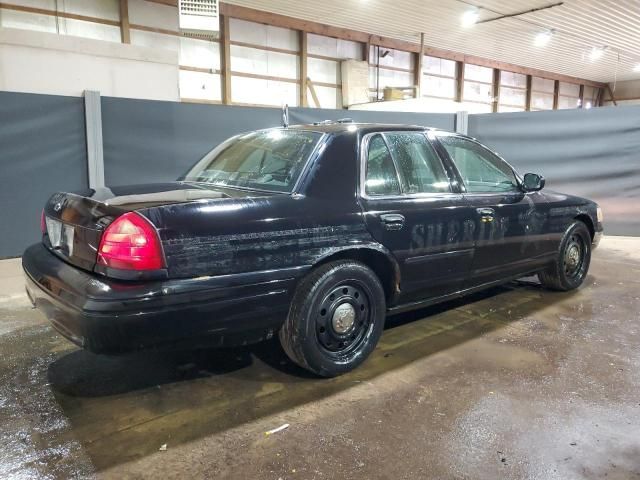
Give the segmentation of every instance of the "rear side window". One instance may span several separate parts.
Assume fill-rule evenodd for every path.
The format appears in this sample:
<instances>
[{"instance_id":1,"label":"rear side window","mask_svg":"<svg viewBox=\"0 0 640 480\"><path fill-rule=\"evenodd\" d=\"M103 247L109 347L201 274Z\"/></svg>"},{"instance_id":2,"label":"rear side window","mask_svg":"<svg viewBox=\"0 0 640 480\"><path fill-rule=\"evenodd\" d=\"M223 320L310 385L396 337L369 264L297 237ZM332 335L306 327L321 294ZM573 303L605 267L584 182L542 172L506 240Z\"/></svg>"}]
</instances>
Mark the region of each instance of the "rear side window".
<instances>
[{"instance_id":1,"label":"rear side window","mask_svg":"<svg viewBox=\"0 0 640 480\"><path fill-rule=\"evenodd\" d=\"M485 193L519 191L518 183L514 172L507 164L494 154L477 143L464 138L452 136L438 136L439 140L455 163L465 185L467 192L474 193Z\"/></svg>"},{"instance_id":2,"label":"rear side window","mask_svg":"<svg viewBox=\"0 0 640 480\"><path fill-rule=\"evenodd\" d=\"M322 137L321 133L301 130L271 129L248 133L232 138L214 149L195 165L183 178L184 180L207 183L221 186L247 188L281 192L291 192L306 163Z\"/></svg>"},{"instance_id":3,"label":"rear side window","mask_svg":"<svg viewBox=\"0 0 640 480\"><path fill-rule=\"evenodd\" d=\"M389 144L392 156L400 172L403 190L405 194L450 192L450 184L441 162L435 151L423 133L389 132L384 134Z\"/></svg>"},{"instance_id":4,"label":"rear side window","mask_svg":"<svg viewBox=\"0 0 640 480\"><path fill-rule=\"evenodd\" d=\"M365 191L367 195L400 195L400 187L394 164L389 150L384 140L379 133L370 139L367 152L366 176L365 181Z\"/></svg>"}]
</instances>

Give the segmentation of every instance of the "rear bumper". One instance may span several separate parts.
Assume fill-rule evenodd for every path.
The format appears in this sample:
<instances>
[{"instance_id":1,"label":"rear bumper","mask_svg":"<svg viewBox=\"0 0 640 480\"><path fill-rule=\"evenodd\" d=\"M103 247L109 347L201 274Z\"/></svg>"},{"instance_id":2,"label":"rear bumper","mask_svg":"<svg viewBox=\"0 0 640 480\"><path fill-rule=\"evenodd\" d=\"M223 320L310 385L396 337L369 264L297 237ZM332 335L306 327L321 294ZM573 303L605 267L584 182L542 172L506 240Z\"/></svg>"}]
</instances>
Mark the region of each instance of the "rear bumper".
<instances>
[{"instance_id":1,"label":"rear bumper","mask_svg":"<svg viewBox=\"0 0 640 480\"><path fill-rule=\"evenodd\" d=\"M155 347L186 345L193 346L205 346L247 343L267 338L277 330L285 319L296 281L307 269L303 267L211 277L145 282L129 282L110 280L69 265L50 252L40 243L26 249L22 260L28 294L33 304L44 313L57 331L77 345L97 353L116 353Z\"/></svg>"}]
</instances>

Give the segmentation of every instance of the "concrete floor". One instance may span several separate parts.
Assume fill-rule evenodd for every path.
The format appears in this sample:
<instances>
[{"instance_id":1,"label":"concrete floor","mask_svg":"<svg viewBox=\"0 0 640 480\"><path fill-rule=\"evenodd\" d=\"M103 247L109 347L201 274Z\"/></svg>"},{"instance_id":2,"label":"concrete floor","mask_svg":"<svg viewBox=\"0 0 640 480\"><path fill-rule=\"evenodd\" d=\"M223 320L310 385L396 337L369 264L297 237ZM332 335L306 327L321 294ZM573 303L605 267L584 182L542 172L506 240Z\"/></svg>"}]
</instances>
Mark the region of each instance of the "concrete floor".
<instances>
[{"instance_id":1,"label":"concrete floor","mask_svg":"<svg viewBox=\"0 0 640 480\"><path fill-rule=\"evenodd\" d=\"M274 479L401 478L627 479L640 477L640 239L608 237L596 252L585 286L572 294L543 291L534 280L515 283L460 301L389 319L382 341L370 359L357 371L333 380L316 379L290 364L274 341L247 349L167 354L152 353L116 358L96 356L79 350L56 334L24 298L16 261L0 262L0 461L0 478L257 478ZM264 432L289 422L289 429L267 436Z\"/></svg>"}]
</instances>

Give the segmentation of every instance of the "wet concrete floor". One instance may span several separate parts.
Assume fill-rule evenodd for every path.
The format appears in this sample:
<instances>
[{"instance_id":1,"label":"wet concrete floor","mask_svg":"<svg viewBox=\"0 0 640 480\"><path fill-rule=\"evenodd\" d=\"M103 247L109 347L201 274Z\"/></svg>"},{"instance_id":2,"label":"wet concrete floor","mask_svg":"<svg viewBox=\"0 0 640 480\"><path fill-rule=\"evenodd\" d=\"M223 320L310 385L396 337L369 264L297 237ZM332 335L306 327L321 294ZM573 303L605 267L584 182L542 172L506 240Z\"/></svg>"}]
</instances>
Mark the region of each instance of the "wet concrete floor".
<instances>
[{"instance_id":1,"label":"wet concrete floor","mask_svg":"<svg viewBox=\"0 0 640 480\"><path fill-rule=\"evenodd\" d=\"M570 293L545 292L534 279L512 283L462 300L391 318L381 341L371 358L356 372L331 380L315 379L290 363L275 341L243 349L103 357L78 350L54 332L22 296L0 296L0 478L131 478L398 479L439 478L506 479L640 478L640 240L607 238L595 253L590 274L583 289ZM290 428L268 436L264 432L288 422Z\"/></svg>"}]
</instances>

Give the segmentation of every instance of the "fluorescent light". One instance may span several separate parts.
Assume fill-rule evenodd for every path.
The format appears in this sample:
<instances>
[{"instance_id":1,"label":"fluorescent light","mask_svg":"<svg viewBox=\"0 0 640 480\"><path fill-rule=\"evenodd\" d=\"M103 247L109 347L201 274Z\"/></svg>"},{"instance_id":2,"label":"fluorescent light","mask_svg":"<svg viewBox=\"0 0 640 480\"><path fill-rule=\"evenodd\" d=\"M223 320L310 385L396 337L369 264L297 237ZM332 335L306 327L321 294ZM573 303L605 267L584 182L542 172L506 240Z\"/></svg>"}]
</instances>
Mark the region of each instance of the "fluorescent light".
<instances>
[{"instance_id":1,"label":"fluorescent light","mask_svg":"<svg viewBox=\"0 0 640 480\"><path fill-rule=\"evenodd\" d=\"M478 9L473 9L467 11L462 15L461 24L463 27L467 28L473 26L477 21L479 16Z\"/></svg>"},{"instance_id":2,"label":"fluorescent light","mask_svg":"<svg viewBox=\"0 0 640 480\"><path fill-rule=\"evenodd\" d=\"M536 47L540 47L544 46L548 44L552 37L554 32L551 30L546 30L548 31L544 31L537 34L534 40L534 44Z\"/></svg>"},{"instance_id":3,"label":"fluorescent light","mask_svg":"<svg viewBox=\"0 0 640 480\"><path fill-rule=\"evenodd\" d=\"M593 47L590 54L590 59L593 61L600 59L603 55L606 49L606 47Z\"/></svg>"},{"instance_id":4,"label":"fluorescent light","mask_svg":"<svg viewBox=\"0 0 640 480\"><path fill-rule=\"evenodd\" d=\"M636 72L640 72L640 64L638 64L634 67L633 71Z\"/></svg>"}]
</instances>

